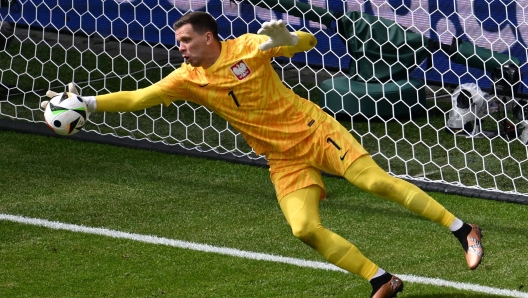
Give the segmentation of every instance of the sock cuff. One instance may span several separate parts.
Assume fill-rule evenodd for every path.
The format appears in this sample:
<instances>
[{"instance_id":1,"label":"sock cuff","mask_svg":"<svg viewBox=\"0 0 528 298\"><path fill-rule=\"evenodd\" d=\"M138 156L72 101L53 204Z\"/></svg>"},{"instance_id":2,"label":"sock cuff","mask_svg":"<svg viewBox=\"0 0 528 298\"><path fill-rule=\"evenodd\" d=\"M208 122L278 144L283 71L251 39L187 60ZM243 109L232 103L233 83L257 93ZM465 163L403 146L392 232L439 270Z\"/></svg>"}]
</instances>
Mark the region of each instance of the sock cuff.
<instances>
[{"instance_id":1,"label":"sock cuff","mask_svg":"<svg viewBox=\"0 0 528 298\"><path fill-rule=\"evenodd\" d=\"M450 231L453 232L458 230L463 227L464 222L459 219L455 217L453 221L449 227Z\"/></svg>"}]
</instances>

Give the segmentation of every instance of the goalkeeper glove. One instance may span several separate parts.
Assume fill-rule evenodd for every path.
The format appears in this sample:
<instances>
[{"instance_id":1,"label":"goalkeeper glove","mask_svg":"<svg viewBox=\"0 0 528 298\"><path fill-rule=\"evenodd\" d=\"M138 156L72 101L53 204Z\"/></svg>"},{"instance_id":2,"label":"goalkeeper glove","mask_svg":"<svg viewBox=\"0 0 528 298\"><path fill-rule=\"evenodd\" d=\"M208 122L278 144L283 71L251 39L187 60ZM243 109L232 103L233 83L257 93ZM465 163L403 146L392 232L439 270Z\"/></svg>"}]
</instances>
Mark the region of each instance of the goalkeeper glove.
<instances>
[{"instance_id":1,"label":"goalkeeper glove","mask_svg":"<svg viewBox=\"0 0 528 298\"><path fill-rule=\"evenodd\" d=\"M282 20L273 20L269 22L264 22L261 27L256 34L260 34L268 36L268 40L265 42L259 45L260 50L265 51L275 47L282 46L294 46L298 43L298 38L297 34L289 32Z\"/></svg>"},{"instance_id":2,"label":"goalkeeper glove","mask_svg":"<svg viewBox=\"0 0 528 298\"><path fill-rule=\"evenodd\" d=\"M91 96L85 97L79 96L85 103L87 107L87 119L91 113L96 111L97 104L96 101L95 96ZM79 93L77 89L73 83L69 83L68 86L68 92L74 94L79 95ZM48 90L46 94L47 97L52 98L58 94L59 93L53 92L55 91ZM50 101L42 101L41 106L42 110L46 108L49 102Z\"/></svg>"}]
</instances>

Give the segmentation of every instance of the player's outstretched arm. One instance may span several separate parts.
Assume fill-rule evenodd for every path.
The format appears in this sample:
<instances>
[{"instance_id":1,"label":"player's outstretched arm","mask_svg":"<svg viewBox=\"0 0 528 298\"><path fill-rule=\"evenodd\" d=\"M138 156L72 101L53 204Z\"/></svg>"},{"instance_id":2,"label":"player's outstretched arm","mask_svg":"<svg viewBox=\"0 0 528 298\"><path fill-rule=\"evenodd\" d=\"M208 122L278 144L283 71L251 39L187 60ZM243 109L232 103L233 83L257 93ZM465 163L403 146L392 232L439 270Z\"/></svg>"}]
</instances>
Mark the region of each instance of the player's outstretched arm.
<instances>
[{"instance_id":1,"label":"player's outstretched arm","mask_svg":"<svg viewBox=\"0 0 528 298\"><path fill-rule=\"evenodd\" d=\"M159 88L156 84L151 86L133 91L122 91L96 96L78 96L87 104L87 112L90 113L98 111L105 112L128 112L140 110L164 103L162 99L158 96ZM79 95L79 93L72 82L68 86L68 92ZM49 90L46 95L51 98L58 94L56 92ZM44 110L48 104L48 101L42 101L41 106Z\"/></svg>"},{"instance_id":2,"label":"player's outstretched arm","mask_svg":"<svg viewBox=\"0 0 528 298\"><path fill-rule=\"evenodd\" d=\"M290 47L290 51L293 52L301 52L308 51L315 47L317 44L317 40L313 34L306 32L300 31L296 31L295 33L298 37L298 43L294 46Z\"/></svg>"},{"instance_id":3,"label":"player's outstretched arm","mask_svg":"<svg viewBox=\"0 0 528 298\"><path fill-rule=\"evenodd\" d=\"M259 34L268 36L268 40L259 45L260 50L265 51L275 47L284 46L291 47L290 52L294 53L303 51L307 51L313 48L317 43L316 37L309 33L300 31L294 32L289 32L282 20L273 20L268 22L264 22L261 27L257 32Z\"/></svg>"}]
</instances>

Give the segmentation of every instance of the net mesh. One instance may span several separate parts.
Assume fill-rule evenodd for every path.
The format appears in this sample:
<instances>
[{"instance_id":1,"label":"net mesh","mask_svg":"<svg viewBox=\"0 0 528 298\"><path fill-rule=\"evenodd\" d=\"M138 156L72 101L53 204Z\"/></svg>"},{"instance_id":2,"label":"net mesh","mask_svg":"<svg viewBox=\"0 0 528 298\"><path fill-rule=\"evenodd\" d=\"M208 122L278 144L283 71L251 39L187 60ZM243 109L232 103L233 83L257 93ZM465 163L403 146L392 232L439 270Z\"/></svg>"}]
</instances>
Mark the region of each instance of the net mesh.
<instances>
[{"instance_id":1,"label":"net mesh","mask_svg":"<svg viewBox=\"0 0 528 298\"><path fill-rule=\"evenodd\" d=\"M208 11L218 20L221 39L232 38L247 32L257 32L263 22L272 19L283 19L291 30L309 31L318 38L318 46L307 53L299 53L291 59L277 58L271 62L286 85L305 98L318 104L350 130L382 167L392 174L406 178L516 194L528 194L527 161L528 124L525 109L523 71L526 65L528 25L525 17L528 1L425 1L339 0L317 1L268 0L232 1L225 0L181 1L17 1L2 2L0 40L0 118L43 124L43 113L39 106L47 90L64 91L66 83L75 82L83 95L94 95L145 87L163 78L183 62L177 50L172 24L178 17L190 10ZM261 160L230 125L211 111L189 102L179 101L167 107L159 106L131 113L93 113L85 130L102 134L182 146L190 150Z\"/></svg>"}]
</instances>

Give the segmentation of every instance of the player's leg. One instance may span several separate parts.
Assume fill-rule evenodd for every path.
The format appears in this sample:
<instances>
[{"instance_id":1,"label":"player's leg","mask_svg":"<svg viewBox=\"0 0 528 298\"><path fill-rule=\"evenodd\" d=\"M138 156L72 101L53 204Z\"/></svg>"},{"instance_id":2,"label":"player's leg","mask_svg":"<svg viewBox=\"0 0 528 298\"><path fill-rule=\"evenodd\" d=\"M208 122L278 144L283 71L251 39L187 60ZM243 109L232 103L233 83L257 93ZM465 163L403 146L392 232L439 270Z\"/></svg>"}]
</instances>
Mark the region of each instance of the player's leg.
<instances>
[{"instance_id":1,"label":"player's leg","mask_svg":"<svg viewBox=\"0 0 528 298\"><path fill-rule=\"evenodd\" d=\"M358 274L371 282L373 288L372 297L389 297L403 290L403 283L397 278L387 273L367 258L359 251L357 247L342 237L323 227L320 219L319 208L321 189L318 185L313 185L292 192L281 198L279 202L281 208L295 236L302 241L313 248L331 263L339 267L352 273Z\"/></svg>"},{"instance_id":2,"label":"player's leg","mask_svg":"<svg viewBox=\"0 0 528 298\"><path fill-rule=\"evenodd\" d=\"M481 232L479 226L464 223L431 197L416 186L402 179L396 178L390 175L380 168L369 155L364 155L352 163L345 173L344 177L349 181L360 188L386 199L393 201L420 215L433 221L437 222L450 229L453 233L460 241L466 254L466 259L470 269L475 269L480 263L483 253L483 248L481 244Z\"/></svg>"}]
</instances>

